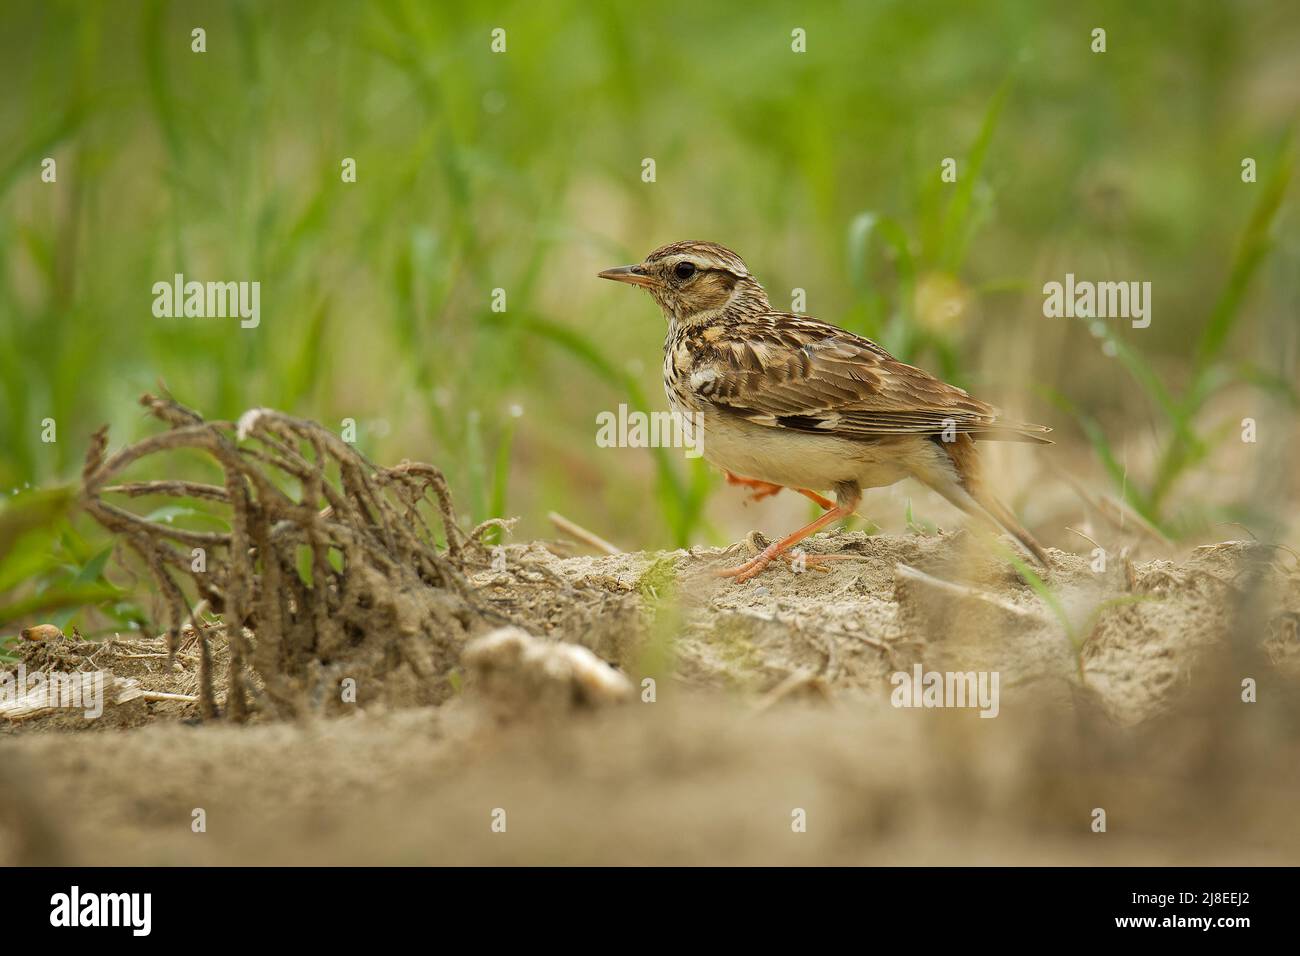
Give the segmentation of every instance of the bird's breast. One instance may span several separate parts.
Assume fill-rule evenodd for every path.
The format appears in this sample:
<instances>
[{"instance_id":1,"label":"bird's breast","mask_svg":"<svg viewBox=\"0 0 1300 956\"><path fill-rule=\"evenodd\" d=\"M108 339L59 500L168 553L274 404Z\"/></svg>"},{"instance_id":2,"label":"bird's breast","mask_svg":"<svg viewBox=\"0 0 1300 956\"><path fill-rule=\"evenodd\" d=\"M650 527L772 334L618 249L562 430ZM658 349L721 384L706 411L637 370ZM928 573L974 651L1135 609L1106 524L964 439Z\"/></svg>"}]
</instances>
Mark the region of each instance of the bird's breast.
<instances>
[{"instance_id":1,"label":"bird's breast","mask_svg":"<svg viewBox=\"0 0 1300 956\"><path fill-rule=\"evenodd\" d=\"M663 377L666 395L674 410L688 412L700 410L701 404L692 385L692 362L690 349L681 337L675 336L666 341L663 369Z\"/></svg>"}]
</instances>

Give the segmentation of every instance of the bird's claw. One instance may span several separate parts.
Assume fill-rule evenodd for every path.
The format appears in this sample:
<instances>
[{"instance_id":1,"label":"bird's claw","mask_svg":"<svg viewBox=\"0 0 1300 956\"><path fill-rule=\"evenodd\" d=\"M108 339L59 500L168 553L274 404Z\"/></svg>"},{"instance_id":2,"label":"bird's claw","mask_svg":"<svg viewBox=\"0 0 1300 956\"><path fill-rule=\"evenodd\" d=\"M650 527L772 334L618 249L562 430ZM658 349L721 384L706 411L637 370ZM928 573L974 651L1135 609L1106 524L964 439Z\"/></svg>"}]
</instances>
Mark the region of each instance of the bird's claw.
<instances>
[{"instance_id":1,"label":"bird's claw","mask_svg":"<svg viewBox=\"0 0 1300 956\"><path fill-rule=\"evenodd\" d=\"M746 536L745 545L754 557L735 568L725 569L714 569L713 576L734 578L737 583L743 583L756 576L778 557L786 563L795 574L808 570L829 574L830 568L824 565L836 560L852 559L854 555L810 555L803 552L778 552L759 531L752 531Z\"/></svg>"},{"instance_id":2,"label":"bird's claw","mask_svg":"<svg viewBox=\"0 0 1300 956\"><path fill-rule=\"evenodd\" d=\"M783 490L783 486L754 479L738 476L730 472L725 472L725 479L728 484L743 486L751 489L748 498L750 502L758 502L775 495Z\"/></svg>"}]
</instances>

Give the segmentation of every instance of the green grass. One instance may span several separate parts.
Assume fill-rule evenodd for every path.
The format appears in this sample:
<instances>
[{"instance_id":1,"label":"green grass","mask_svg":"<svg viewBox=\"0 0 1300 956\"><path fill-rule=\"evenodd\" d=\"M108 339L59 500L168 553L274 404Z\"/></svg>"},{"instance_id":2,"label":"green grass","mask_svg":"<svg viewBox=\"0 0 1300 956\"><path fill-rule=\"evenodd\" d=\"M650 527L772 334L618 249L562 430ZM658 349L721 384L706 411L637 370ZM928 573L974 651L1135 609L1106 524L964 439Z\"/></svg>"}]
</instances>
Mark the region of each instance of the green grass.
<instances>
[{"instance_id":1,"label":"green grass","mask_svg":"<svg viewBox=\"0 0 1300 956\"><path fill-rule=\"evenodd\" d=\"M0 653L5 653L26 621L54 624L69 634L74 627L89 637L142 626L146 618L127 593L109 580L108 566L114 547L105 534L87 526L89 522L75 514L69 488L24 493L0 505Z\"/></svg>"},{"instance_id":2,"label":"green grass","mask_svg":"<svg viewBox=\"0 0 1300 956\"><path fill-rule=\"evenodd\" d=\"M911 230L901 219L875 211L860 212L849 225L847 246L850 282L859 299L855 307L861 315L857 331L880 342L896 356L910 362L932 359L937 373L948 380L965 385L955 334L958 326L947 327L936 315L917 316L919 282L941 290L938 301L956 303L967 291L960 278L974 237L990 217L993 192L983 173L996 128L1013 83L1009 75L999 85L985 108L975 140L966 152L950 157L956 161L956 182L946 182L940 177L938 163L914 179L912 200L915 210Z\"/></svg>"},{"instance_id":3,"label":"green grass","mask_svg":"<svg viewBox=\"0 0 1300 956\"><path fill-rule=\"evenodd\" d=\"M1278 396L1293 408L1300 408L1300 394L1292 381L1253 364L1235 364L1225 353L1234 330L1245 321L1247 292L1275 242L1276 224L1285 199L1295 159L1289 137L1265 166L1273 171L1259 186L1259 194L1239 240L1224 283L1202 325L1190 357L1188 383L1180 390L1171 389L1157 372L1149 358L1128 343L1108 335L1121 364L1157 412L1163 425L1161 445L1153 471L1147 476L1135 474L1122 465L1105 430L1075 402L1057 394L1057 403L1075 414L1121 497L1148 521L1174 538L1195 528L1195 521L1170 506L1172 494L1180 479L1206 459L1215 446L1240 431L1237 422L1218 423L1211 429L1204 413L1218 396L1245 383Z\"/></svg>"},{"instance_id":4,"label":"green grass","mask_svg":"<svg viewBox=\"0 0 1300 956\"><path fill-rule=\"evenodd\" d=\"M625 546L654 548L731 540L743 529L719 517L717 473L673 449L597 449L594 416L619 405L659 411L662 319L649 299L593 275L679 238L712 238L739 249L779 305L802 287L811 313L876 338L903 358L1035 418L1032 387L1053 388L1077 415L1079 435L1058 427L1061 443L1091 441L1098 463L1133 507L1174 536L1194 532L1195 515L1231 515L1250 504L1244 484L1200 502L1183 490L1215 446L1217 402L1243 384L1295 402L1292 369L1266 360L1277 344L1257 338L1262 318L1294 309L1297 237L1290 148L1268 151L1290 121L1264 98L1242 95L1294 74L1300 29L1278 1L1248 19L1202 4L1177 15L1111 0L1084 11L1015 0L976 7L951 1L791 8L774 3L660 6L650 29L641 4L411 3L81 4L27 0L0 11L0 52L17 95L0 104L0 492L74 483L89 434L107 422L115 446L154 430L134 400L162 379L177 399L216 419L267 405L332 424L355 418L360 449L375 461L428 460L444 468L466 522L518 514L520 540L548 535L551 509ZM1101 357L1082 328L1061 339L1040 323L1039 272L1058 261L1153 281L1166 319L1119 343L1118 361ZM263 325L249 332L228 321L154 319L150 287L179 271L192 278L261 281ZM67 520L92 552L29 564L7 605L66 586L106 544L76 516ZM1158 414L1160 453L1148 474L1126 471L1120 450L1142 399ZM1243 154L1260 158L1260 184L1226 189ZM992 341L1024 353L1015 371L990 361ZM1112 52L1088 53L1088 30L1107 22ZM488 51L489 29L508 29L508 53ZM794 25L808 30L808 54L789 51ZM58 183L39 182L43 157L58 160ZM190 52L190 29L207 29L208 53ZM957 159L958 182L940 182L942 158ZM357 160L358 182L340 181L342 158ZM658 182L640 181L642 158L657 160ZM45 419L57 422L57 442L40 440ZM490 308L495 288L509 297L504 314Z\"/></svg>"}]
</instances>

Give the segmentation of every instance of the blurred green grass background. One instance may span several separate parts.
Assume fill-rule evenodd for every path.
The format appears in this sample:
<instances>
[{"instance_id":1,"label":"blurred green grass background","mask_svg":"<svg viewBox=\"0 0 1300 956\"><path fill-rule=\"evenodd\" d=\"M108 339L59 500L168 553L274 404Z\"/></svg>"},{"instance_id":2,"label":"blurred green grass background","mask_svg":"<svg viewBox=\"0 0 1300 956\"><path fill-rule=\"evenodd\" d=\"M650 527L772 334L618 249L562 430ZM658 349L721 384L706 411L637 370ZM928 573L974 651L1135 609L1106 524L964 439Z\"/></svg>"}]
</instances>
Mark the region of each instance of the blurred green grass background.
<instances>
[{"instance_id":1,"label":"blurred green grass background","mask_svg":"<svg viewBox=\"0 0 1300 956\"><path fill-rule=\"evenodd\" d=\"M593 276L677 238L710 238L737 248L780 306L805 288L808 312L866 334L1023 418L1057 426L1059 462L1085 485L1104 486L1177 541L1232 519L1282 535L1295 481L1239 442L1215 471L1215 448L1235 443L1236 421L1253 413L1293 438L1300 259L1289 136L1300 100L1300 16L1289 2L1134 4L904 2L793 7L770 3L377 3L6 3L0 13L0 54L7 66L0 120L0 483L14 511L26 490L75 478L91 431L108 422L113 447L153 430L135 400L162 379L177 399L216 419L267 405L337 426L356 419L360 448L375 461L428 460L442 467L466 516L521 515L517 540L549 534L552 508L631 549L731 540L754 520L716 497L718 474L678 452L596 448L595 415L620 404L660 410L663 322L651 301ZM1153 282L1154 310L1149 330L1042 317L1042 283L1065 276ZM235 319L155 319L151 286L180 272L189 280L261 281L261 327L245 331ZM103 549L62 526L61 575L79 581ZM34 557L0 583L16 587L39 564ZM942 158L958 160L958 183L940 183ZM1240 182L1243 156L1259 163L1258 183ZM40 182L42 158L57 160L58 183ZM1094 27L1107 30L1107 52L1089 50ZM343 158L356 159L357 183L341 182ZM806 30L807 53L791 52L792 29ZM206 30L206 53L191 52L193 28ZM489 50L496 27L506 29L506 53ZM58 441L41 442L44 419L56 420ZM656 160L656 182L641 181L644 158ZM490 309L495 288L506 290L506 312ZM1039 469L1016 486L1050 480Z\"/></svg>"}]
</instances>

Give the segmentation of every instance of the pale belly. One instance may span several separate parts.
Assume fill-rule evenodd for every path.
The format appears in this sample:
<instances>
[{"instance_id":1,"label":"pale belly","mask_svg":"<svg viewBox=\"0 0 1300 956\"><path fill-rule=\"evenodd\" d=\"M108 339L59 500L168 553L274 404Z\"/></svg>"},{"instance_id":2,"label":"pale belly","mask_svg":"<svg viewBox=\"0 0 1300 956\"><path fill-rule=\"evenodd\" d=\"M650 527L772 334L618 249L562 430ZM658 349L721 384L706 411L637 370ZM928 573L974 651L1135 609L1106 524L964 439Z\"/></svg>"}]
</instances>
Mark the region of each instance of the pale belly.
<instances>
[{"instance_id":1,"label":"pale belly","mask_svg":"<svg viewBox=\"0 0 1300 956\"><path fill-rule=\"evenodd\" d=\"M703 457L711 463L735 474L788 487L825 491L843 483L855 483L862 488L883 487L894 483L914 473L914 467L928 468L936 450L929 440L911 436L870 441L855 441L834 437L796 432L754 424L739 419L710 416L704 424Z\"/></svg>"}]
</instances>

